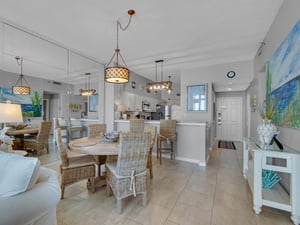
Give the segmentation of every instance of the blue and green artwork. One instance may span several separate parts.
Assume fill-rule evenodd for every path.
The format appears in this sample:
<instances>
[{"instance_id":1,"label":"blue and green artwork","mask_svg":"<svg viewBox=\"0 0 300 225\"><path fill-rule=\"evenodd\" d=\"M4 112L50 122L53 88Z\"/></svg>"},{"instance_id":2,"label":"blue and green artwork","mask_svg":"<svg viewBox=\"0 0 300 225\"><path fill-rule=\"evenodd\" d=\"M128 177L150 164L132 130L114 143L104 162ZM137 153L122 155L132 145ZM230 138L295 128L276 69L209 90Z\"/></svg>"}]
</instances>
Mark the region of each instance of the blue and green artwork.
<instances>
[{"instance_id":1,"label":"blue and green artwork","mask_svg":"<svg viewBox=\"0 0 300 225\"><path fill-rule=\"evenodd\" d=\"M16 95L12 93L11 88L1 87L0 88L0 102L2 102L11 101L12 103L21 104L22 111L23 117L41 117L42 115L42 99L41 95L37 92L33 92L29 95Z\"/></svg>"},{"instance_id":2,"label":"blue and green artwork","mask_svg":"<svg viewBox=\"0 0 300 225\"><path fill-rule=\"evenodd\" d=\"M267 75L266 96L267 100L271 100L275 103L276 109L274 116L271 121L277 125L300 129L300 43L300 19L273 55L268 64L266 70Z\"/></svg>"}]
</instances>

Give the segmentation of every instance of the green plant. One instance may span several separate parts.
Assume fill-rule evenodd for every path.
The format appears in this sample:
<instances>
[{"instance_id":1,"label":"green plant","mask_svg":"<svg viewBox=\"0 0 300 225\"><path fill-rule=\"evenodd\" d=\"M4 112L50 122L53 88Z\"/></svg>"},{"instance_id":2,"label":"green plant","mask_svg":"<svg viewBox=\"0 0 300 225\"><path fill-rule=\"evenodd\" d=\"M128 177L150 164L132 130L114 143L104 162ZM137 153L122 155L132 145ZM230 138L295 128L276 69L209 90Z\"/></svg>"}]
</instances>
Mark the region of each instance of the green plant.
<instances>
[{"instance_id":1,"label":"green plant","mask_svg":"<svg viewBox=\"0 0 300 225\"><path fill-rule=\"evenodd\" d=\"M31 99L33 110L33 116L36 117L40 117L41 115L41 99L42 101L41 97L38 92L35 92L34 95L34 97L31 97Z\"/></svg>"},{"instance_id":2,"label":"green plant","mask_svg":"<svg viewBox=\"0 0 300 225\"><path fill-rule=\"evenodd\" d=\"M260 115L262 119L266 119L271 120L275 114L276 110L276 106L273 100L271 99L267 99L266 101L265 99L263 106L258 106L258 108Z\"/></svg>"}]
</instances>

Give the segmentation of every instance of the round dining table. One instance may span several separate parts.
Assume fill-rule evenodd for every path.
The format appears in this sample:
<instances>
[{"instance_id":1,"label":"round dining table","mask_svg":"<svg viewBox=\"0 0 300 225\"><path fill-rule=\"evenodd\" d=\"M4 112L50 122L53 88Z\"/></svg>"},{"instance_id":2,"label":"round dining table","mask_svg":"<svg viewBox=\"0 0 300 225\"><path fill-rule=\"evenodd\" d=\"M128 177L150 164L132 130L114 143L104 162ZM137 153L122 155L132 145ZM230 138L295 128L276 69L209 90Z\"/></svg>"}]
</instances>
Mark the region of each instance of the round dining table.
<instances>
[{"instance_id":1,"label":"round dining table","mask_svg":"<svg viewBox=\"0 0 300 225\"><path fill-rule=\"evenodd\" d=\"M68 145L70 151L82 154L92 155L97 158L97 157L104 156L116 156L118 155L119 143L117 142L112 142L104 141L106 140L102 137L97 137L93 138L86 137L82 138L81 138L70 141ZM95 161L98 162L98 175L95 180L95 187L100 187L106 185L105 177L103 174L101 177L101 160L99 159ZM88 187L89 189L89 184Z\"/></svg>"}]
</instances>

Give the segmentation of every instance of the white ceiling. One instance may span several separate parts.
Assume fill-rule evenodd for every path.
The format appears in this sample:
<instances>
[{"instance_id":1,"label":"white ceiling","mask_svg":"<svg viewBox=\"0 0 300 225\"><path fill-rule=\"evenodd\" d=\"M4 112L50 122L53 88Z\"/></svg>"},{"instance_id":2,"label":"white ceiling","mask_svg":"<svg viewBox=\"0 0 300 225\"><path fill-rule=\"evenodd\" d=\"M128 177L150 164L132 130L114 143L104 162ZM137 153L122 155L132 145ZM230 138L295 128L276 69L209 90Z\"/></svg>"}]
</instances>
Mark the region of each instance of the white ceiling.
<instances>
[{"instance_id":1,"label":"white ceiling","mask_svg":"<svg viewBox=\"0 0 300 225\"><path fill-rule=\"evenodd\" d=\"M136 12L128 29L119 33L119 46L129 68L133 71L155 81L155 60L164 59L164 76L172 75L172 81L179 82L181 71L185 69L250 59L254 57L281 5L284 0L163 0L140 1L128 0L112 0L108 1L100 0L28 0L24 1L12 0L0 0L0 13L1 21L5 23L0 29L2 33L2 56L1 68L5 70L18 73L19 69L13 57L19 55L24 57L24 74L64 82L71 80L74 84L83 81L85 72L96 72L99 67L99 63L104 64L108 62L112 55L116 46L116 21L118 17L122 25L126 25L128 18L127 10L133 8ZM71 53L70 70L73 79L67 79L68 48L80 54ZM47 43L43 40L20 31L20 28L54 43Z\"/></svg>"}]
</instances>

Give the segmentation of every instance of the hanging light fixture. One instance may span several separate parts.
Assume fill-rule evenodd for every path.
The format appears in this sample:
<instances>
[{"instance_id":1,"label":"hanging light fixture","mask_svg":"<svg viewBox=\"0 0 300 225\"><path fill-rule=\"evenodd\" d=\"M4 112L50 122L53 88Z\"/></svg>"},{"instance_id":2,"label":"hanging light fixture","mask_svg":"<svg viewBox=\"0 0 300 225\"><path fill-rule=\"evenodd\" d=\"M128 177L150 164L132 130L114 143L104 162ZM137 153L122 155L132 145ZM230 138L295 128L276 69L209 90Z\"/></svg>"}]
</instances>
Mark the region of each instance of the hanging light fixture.
<instances>
[{"instance_id":1,"label":"hanging light fixture","mask_svg":"<svg viewBox=\"0 0 300 225\"><path fill-rule=\"evenodd\" d=\"M155 61L156 65L156 81L147 84L147 92L156 91L154 92L161 91L166 91L170 94L172 91L172 82L170 80L171 76L168 76L169 80L167 81L163 81L163 64L164 60L157 60ZM159 83L157 80L157 64L160 63L161 63L161 80Z\"/></svg>"},{"instance_id":2,"label":"hanging light fixture","mask_svg":"<svg viewBox=\"0 0 300 225\"><path fill-rule=\"evenodd\" d=\"M27 81L26 81L24 76L23 73L23 57L16 56L15 58L17 61L18 65L22 66L21 67L21 73L17 81L13 87L12 85L12 92L13 94L22 95L29 95L31 92L31 88L28 86L24 86L23 84L23 80L28 85Z\"/></svg>"},{"instance_id":3,"label":"hanging light fixture","mask_svg":"<svg viewBox=\"0 0 300 225\"><path fill-rule=\"evenodd\" d=\"M79 90L80 94L80 96L89 96L94 95L96 94L96 90L95 89L91 89L90 86L90 77L91 73L85 73L86 77L85 85L85 89L81 89Z\"/></svg>"},{"instance_id":4,"label":"hanging light fixture","mask_svg":"<svg viewBox=\"0 0 300 225\"><path fill-rule=\"evenodd\" d=\"M135 11L131 9L127 11L130 16L129 20L127 25L123 28L120 23L118 19L117 22L117 45L115 51L115 52L112 57L108 63L105 67L105 81L111 83L117 84L128 83L129 81L130 72L126 65L125 61L120 52L119 45L118 47L118 42L119 28L124 31L128 28L131 22L132 17L135 13ZM119 63L119 57L124 65L123 67ZM112 60L114 65L109 66L112 62Z\"/></svg>"}]
</instances>

